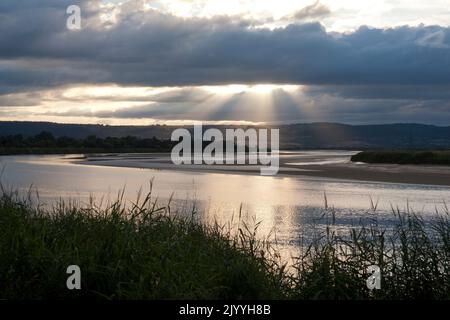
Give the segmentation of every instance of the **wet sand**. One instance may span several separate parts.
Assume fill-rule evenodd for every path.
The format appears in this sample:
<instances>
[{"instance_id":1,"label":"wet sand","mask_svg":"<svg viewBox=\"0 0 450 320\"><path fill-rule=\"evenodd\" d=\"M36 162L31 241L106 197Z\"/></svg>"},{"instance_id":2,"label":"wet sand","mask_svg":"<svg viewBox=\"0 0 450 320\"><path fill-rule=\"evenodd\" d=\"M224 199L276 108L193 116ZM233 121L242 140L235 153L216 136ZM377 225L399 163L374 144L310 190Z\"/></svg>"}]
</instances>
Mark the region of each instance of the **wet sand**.
<instances>
[{"instance_id":1,"label":"wet sand","mask_svg":"<svg viewBox=\"0 0 450 320\"><path fill-rule=\"evenodd\" d=\"M352 163L349 157L355 152L325 152L321 154L319 150L317 153L281 153L279 176L303 176L363 181L433 185L450 186L450 166L374 164ZM75 159L74 162L81 164L106 166L140 168L166 170L179 170L199 172L210 172L260 175L260 166L242 165L175 165L171 162L169 154L122 154L120 155L106 155L90 156L84 159Z\"/></svg>"},{"instance_id":2,"label":"wet sand","mask_svg":"<svg viewBox=\"0 0 450 320\"><path fill-rule=\"evenodd\" d=\"M317 166L311 165L306 167L312 171L303 172L302 175L309 176L367 181L415 184L437 185L450 186L450 168L438 166L434 167L430 166L410 165L392 165L344 164L342 165L323 165Z\"/></svg>"}]
</instances>

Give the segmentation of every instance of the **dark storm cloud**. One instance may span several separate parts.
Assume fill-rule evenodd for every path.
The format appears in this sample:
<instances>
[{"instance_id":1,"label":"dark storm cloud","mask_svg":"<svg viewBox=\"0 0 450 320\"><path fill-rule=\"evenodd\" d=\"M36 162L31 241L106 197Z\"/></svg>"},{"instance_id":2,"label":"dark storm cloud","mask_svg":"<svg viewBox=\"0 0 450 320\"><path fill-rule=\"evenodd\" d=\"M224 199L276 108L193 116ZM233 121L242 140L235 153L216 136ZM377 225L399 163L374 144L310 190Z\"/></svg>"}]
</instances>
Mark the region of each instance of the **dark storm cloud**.
<instances>
[{"instance_id":1,"label":"dark storm cloud","mask_svg":"<svg viewBox=\"0 0 450 320\"><path fill-rule=\"evenodd\" d=\"M81 63L73 63L71 64L59 61L47 61L42 64L38 61L10 60L0 60L0 94L28 91L33 91L76 83L95 83L108 82L109 74L106 70L97 69L93 66L86 67L86 65Z\"/></svg>"},{"instance_id":2,"label":"dark storm cloud","mask_svg":"<svg viewBox=\"0 0 450 320\"><path fill-rule=\"evenodd\" d=\"M304 88L304 93L313 98L324 94L328 94L344 98L371 99L407 100L450 100L450 85L321 85L323 86L313 85Z\"/></svg>"},{"instance_id":3,"label":"dark storm cloud","mask_svg":"<svg viewBox=\"0 0 450 320\"><path fill-rule=\"evenodd\" d=\"M100 20L99 13L106 13L98 0L31 0L25 1L1 0L0 8L0 106L37 106L42 99L39 91L78 84L111 84L139 86L182 86L156 95L131 97L107 96L96 98L113 101L149 102L144 106L134 106L113 111L91 112L72 110L63 113L50 111L48 115L87 116L130 119L137 118L215 120L380 122L408 121L448 124L450 117L450 28L436 26L401 27L386 29L375 29L363 26L351 33L330 33L319 23L290 24L286 27L272 30L265 28L254 28L255 22L235 17L183 18L154 11L143 11L138 0L123 5L114 25ZM295 96L277 89L272 95L274 110L270 112L252 104L245 94L238 94L207 110L212 94L194 86L230 84L235 83L283 83L304 85L302 95ZM318 2L295 13L288 21L307 21L332 14ZM82 9L82 31L70 31L66 29L66 7L77 3ZM55 89L55 99L62 93ZM61 101L78 99L60 97Z\"/></svg>"},{"instance_id":4,"label":"dark storm cloud","mask_svg":"<svg viewBox=\"0 0 450 320\"><path fill-rule=\"evenodd\" d=\"M8 68L0 68L1 90L7 91L14 87L35 86L53 86L59 83L114 83L126 85L171 86L240 83L289 83L327 85L433 85L450 86L450 32L448 28L438 27L403 27L383 30L363 27L349 34L328 33L319 23L292 25L274 30L249 28L244 21L223 17L208 19L187 19L152 11L144 11L133 8L124 10L118 17L119 22L109 28L103 28L96 14L100 11L97 1L79 1L84 19L82 31L70 31L65 28L65 7L76 2L59 0L28 1L26 6L20 5L17 1L3 0L0 5L0 60L9 62ZM19 59L44 59L59 62L41 69L30 64L26 67L13 63Z\"/></svg>"}]
</instances>

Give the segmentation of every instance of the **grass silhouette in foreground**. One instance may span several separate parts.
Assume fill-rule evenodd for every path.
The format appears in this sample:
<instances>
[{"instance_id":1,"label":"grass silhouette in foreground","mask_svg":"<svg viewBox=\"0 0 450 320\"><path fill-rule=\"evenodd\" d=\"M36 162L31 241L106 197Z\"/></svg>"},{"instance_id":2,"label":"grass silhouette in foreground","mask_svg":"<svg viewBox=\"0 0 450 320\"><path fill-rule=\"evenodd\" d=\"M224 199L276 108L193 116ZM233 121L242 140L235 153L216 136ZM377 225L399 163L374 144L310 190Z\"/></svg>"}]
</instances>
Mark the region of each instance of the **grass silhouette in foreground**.
<instances>
[{"instance_id":1,"label":"grass silhouette in foreground","mask_svg":"<svg viewBox=\"0 0 450 320\"><path fill-rule=\"evenodd\" d=\"M393 150L391 151L387 150L385 151L364 151L352 156L351 161L356 162L391 164L418 164L441 165L450 165L450 150L444 151L445 150L437 151L425 151L403 150Z\"/></svg>"},{"instance_id":2,"label":"grass silhouette in foreground","mask_svg":"<svg viewBox=\"0 0 450 320\"><path fill-rule=\"evenodd\" d=\"M281 263L275 250L268 241L256 241L256 227L252 230L243 222L236 233L217 224L206 226L187 218L181 218L171 211L170 205L159 207L149 194L126 209L121 198L102 210L93 204L82 206L60 202L48 209L33 205L29 197L24 199L16 192L3 192L0 196L0 299L37 299L46 298L75 299L79 298L100 299L414 299L418 298L437 299L450 299L450 226L448 209L428 223L412 213L404 213L394 210L397 222L389 231L378 227L375 220L369 227L357 226L343 236L338 236L334 229L334 214L330 208L323 209L329 222L325 230L306 248L291 268ZM66 268L73 264L81 266L82 290L69 291L66 287ZM382 269L382 290L371 291L366 288L367 266L376 264Z\"/></svg>"}]
</instances>

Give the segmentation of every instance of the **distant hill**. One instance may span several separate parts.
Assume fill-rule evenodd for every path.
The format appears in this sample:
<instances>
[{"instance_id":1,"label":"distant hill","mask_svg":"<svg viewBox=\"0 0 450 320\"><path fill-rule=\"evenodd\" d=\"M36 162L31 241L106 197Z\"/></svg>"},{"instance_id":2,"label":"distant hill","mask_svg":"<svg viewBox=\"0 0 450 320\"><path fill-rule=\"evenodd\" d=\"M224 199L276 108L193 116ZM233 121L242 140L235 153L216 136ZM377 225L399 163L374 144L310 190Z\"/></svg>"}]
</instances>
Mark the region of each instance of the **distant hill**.
<instances>
[{"instance_id":1,"label":"distant hill","mask_svg":"<svg viewBox=\"0 0 450 320\"><path fill-rule=\"evenodd\" d=\"M405 148L450 149L450 126L445 127L417 124L392 124L370 125L349 125L333 123L312 123L310 124L293 124L276 126L280 131L280 145L282 149L312 149L316 148L337 149L372 149ZM0 122L0 136L20 134L27 136L35 135L43 131L51 132L56 137L66 136L77 138L84 138L91 135L95 135L99 138L133 136L144 138L168 139L175 127L162 125L142 126L116 126L96 125L62 124L43 122ZM221 126L222 130L231 126ZM191 129L193 128L185 125L185 128Z\"/></svg>"},{"instance_id":2,"label":"distant hill","mask_svg":"<svg viewBox=\"0 0 450 320\"><path fill-rule=\"evenodd\" d=\"M64 124L45 122L0 122L0 136L20 134L27 136L33 136L43 131L51 132L56 137L66 136L76 138L84 138L91 135L95 135L100 138L113 137L134 136L144 138L160 137L161 138L168 138L173 130L173 127L154 125L156 126L116 126L96 125L74 124Z\"/></svg>"},{"instance_id":3,"label":"distant hill","mask_svg":"<svg viewBox=\"0 0 450 320\"><path fill-rule=\"evenodd\" d=\"M442 148L446 149L450 148L450 126L442 127L430 125L414 124L392 124L370 125L349 125L329 123L314 123L310 124L298 124L283 126L280 130L281 140L284 148L290 147L295 148L299 147L308 148L313 148L317 147L324 148L372 149L401 148L418 148L427 149Z\"/></svg>"}]
</instances>

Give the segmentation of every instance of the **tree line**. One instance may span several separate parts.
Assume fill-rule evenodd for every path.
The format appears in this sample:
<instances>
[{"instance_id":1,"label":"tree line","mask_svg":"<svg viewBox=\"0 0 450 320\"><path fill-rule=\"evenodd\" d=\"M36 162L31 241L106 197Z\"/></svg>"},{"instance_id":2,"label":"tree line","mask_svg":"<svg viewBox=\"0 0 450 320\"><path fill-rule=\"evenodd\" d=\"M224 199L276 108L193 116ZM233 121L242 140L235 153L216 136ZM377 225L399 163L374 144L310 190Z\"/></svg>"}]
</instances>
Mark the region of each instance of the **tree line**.
<instances>
[{"instance_id":1,"label":"tree line","mask_svg":"<svg viewBox=\"0 0 450 320\"><path fill-rule=\"evenodd\" d=\"M0 147L3 153L35 153L32 151L37 151L37 153L45 153L45 151L61 152L65 150L94 151L117 151L170 151L175 143L169 140L160 140L155 137L151 138L140 138L132 136L118 137L110 137L102 138L92 135L80 139L64 136L60 137L56 137L50 132L44 131L34 136L12 135L0 136ZM24 151L22 152L8 152L10 151Z\"/></svg>"}]
</instances>

